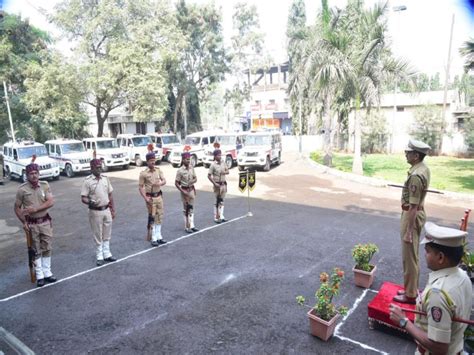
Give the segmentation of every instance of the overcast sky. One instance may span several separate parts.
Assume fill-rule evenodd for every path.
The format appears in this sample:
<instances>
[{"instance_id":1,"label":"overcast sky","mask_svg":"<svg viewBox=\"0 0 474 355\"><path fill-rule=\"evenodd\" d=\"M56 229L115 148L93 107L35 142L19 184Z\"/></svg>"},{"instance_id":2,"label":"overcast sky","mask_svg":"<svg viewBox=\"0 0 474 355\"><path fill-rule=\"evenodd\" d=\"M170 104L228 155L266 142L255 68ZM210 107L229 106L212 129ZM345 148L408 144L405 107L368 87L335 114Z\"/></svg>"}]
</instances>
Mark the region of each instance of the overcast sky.
<instances>
[{"instance_id":1,"label":"overcast sky","mask_svg":"<svg viewBox=\"0 0 474 355\"><path fill-rule=\"evenodd\" d=\"M453 35L451 77L462 72L463 60L459 54L459 47L470 37L474 37L474 15L472 9L469 9L469 0L389 0L390 10L395 6L406 5L406 11L394 12L388 12L389 35L392 41L394 53L410 61L416 70L431 74L439 72L443 79L447 61L449 40L452 16L455 16ZM266 47L275 60L279 62L285 60L285 36L288 11L292 0L247 0L248 3L257 5L262 30L266 35ZM54 29L46 20L41 10L51 11L56 0L3 0L3 7L8 12L19 14L30 19L31 24L54 33ZM234 4L243 0L215 0L216 5L222 9L224 22L224 35L229 39L232 29L232 14ZM321 0L305 0L308 22L313 23L315 15L320 7ZM344 7L347 0L329 0L330 6ZM365 0L368 6L376 2L375 0ZM208 0L193 0L201 3Z\"/></svg>"}]
</instances>

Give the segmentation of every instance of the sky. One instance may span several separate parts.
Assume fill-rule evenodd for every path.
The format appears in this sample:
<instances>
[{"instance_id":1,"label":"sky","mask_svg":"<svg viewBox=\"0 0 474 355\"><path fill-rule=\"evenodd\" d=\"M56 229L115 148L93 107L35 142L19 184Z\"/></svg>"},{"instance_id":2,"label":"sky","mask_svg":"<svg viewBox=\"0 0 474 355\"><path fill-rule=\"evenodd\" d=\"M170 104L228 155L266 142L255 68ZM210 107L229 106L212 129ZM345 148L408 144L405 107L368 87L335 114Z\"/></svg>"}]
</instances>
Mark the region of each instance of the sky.
<instances>
[{"instance_id":1,"label":"sky","mask_svg":"<svg viewBox=\"0 0 474 355\"><path fill-rule=\"evenodd\" d=\"M391 41L394 54L409 61L415 70L432 75L439 72L443 81L448 60L448 53L451 24L454 14L454 21L451 58L450 77L463 72L463 60L459 53L460 46L470 37L474 37L474 13L471 0L389 0L388 25L388 35ZM257 7L262 31L266 37L265 46L276 63L286 61L285 44L286 40L285 36L288 13L292 0L246 0ZM42 10L52 11L54 5L59 0L0 0L0 7L3 1L3 9L11 13L19 14L29 19L32 24L54 34L59 34L47 21ZM232 33L232 21L233 5L244 0L214 0L215 4L222 9L224 37L228 40ZM308 24L312 24L320 7L321 0L305 0ZM342 8L348 0L328 0L330 6ZM405 5L406 10L397 12L393 11L393 7ZM366 6L374 4L376 0L365 0ZM187 0L201 3L209 0ZM59 47L68 47L63 41Z\"/></svg>"}]
</instances>

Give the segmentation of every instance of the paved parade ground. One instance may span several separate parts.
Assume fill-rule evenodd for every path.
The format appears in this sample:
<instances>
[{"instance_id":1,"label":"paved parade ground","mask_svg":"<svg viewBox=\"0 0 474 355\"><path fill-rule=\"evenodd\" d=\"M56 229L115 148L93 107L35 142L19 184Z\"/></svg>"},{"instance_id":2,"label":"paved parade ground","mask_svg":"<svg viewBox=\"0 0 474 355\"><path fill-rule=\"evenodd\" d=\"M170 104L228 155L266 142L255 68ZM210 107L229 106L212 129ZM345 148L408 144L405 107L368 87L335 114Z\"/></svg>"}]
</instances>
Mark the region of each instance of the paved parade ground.
<instances>
[{"instance_id":1,"label":"paved parade ground","mask_svg":"<svg viewBox=\"0 0 474 355\"><path fill-rule=\"evenodd\" d=\"M25 238L12 209L18 182L10 181L0 188L0 276L0 326L37 354L130 354L139 353L162 354L329 354L414 353L414 342L392 332L368 329L367 305L384 281L402 283L401 258L399 235L400 190L360 184L322 173L305 159L293 154L284 156L284 163L267 173L257 172L257 187L251 194L250 209L254 216L248 217L248 200L237 190L238 168L232 168L229 179L229 194L225 202L226 223L216 225L212 219L213 194L204 167L197 167L199 183L194 222L201 231L187 235L184 230L179 193L174 186L175 169L166 163L161 165L168 182L164 189L165 209L163 235L168 244L153 249L145 239L147 217L143 199L139 196L137 181L140 168L107 173L113 185L117 216L113 226L111 248L117 262L96 267L93 241L88 221L86 206L80 203L80 188L84 177L64 178L50 184L56 202L51 211L55 237L53 244L52 271L59 281L38 289L29 280ZM295 296L304 295L311 304L314 293L319 286L319 272L330 272L335 266L347 271L336 303L348 306L350 313L340 324L334 336L327 344L310 335L306 310L296 305ZM375 282L369 291L353 285L351 248L358 242L375 242L381 250L373 259L378 268ZM472 199L429 194L425 202L429 221L457 228L465 208L473 208ZM421 287L426 283L428 273L421 250ZM5 342L0 342L0 350L7 354L14 353Z\"/></svg>"}]
</instances>

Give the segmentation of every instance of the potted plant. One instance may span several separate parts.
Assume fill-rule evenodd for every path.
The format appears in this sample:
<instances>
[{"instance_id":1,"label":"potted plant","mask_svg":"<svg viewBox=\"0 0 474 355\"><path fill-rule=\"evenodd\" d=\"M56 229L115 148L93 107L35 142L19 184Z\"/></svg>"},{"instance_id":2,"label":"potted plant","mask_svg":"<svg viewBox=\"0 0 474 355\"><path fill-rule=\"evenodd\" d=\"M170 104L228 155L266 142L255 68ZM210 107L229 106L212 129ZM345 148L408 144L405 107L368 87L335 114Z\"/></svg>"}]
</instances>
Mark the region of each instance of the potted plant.
<instances>
[{"instance_id":1,"label":"potted plant","mask_svg":"<svg viewBox=\"0 0 474 355\"><path fill-rule=\"evenodd\" d=\"M347 307L341 306L337 307L333 302L333 298L339 294L340 284L344 277L344 271L338 268L334 268L332 274L329 276L326 272L320 273L320 279L321 285L315 294L316 304L312 307L306 305L304 296L297 296L296 300L299 305L305 306L310 308L307 314L309 319L311 334L325 341L326 341L333 335L337 320L338 320L341 315L343 316L347 314Z\"/></svg>"},{"instance_id":2,"label":"potted plant","mask_svg":"<svg viewBox=\"0 0 474 355\"><path fill-rule=\"evenodd\" d=\"M372 243L368 243L366 244L357 244L352 250L352 255L355 262L355 266L353 268L354 276L356 285L361 287L368 288L372 285L374 279L374 275L376 270L376 266L369 263L374 255L378 250L378 246Z\"/></svg>"}]
</instances>

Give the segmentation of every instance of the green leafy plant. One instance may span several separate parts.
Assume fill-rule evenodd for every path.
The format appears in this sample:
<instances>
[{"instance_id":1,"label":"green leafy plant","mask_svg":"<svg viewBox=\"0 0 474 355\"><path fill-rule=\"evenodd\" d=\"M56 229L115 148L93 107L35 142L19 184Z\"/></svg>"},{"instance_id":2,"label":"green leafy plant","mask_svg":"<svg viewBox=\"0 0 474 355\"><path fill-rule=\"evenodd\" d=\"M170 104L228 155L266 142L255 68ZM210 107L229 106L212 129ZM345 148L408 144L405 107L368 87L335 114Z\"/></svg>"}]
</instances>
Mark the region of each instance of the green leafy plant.
<instances>
[{"instance_id":1,"label":"green leafy plant","mask_svg":"<svg viewBox=\"0 0 474 355\"><path fill-rule=\"evenodd\" d=\"M365 244L357 244L352 250L352 256L356 264L355 267L357 269L369 272L372 270L373 266L369 264L374 254L379 250L376 244L370 243Z\"/></svg>"},{"instance_id":2,"label":"green leafy plant","mask_svg":"<svg viewBox=\"0 0 474 355\"><path fill-rule=\"evenodd\" d=\"M320 280L321 284L315 295L316 303L313 307L315 315L324 320L328 321L333 318L337 313L343 316L347 314L347 307L343 306L336 306L333 302L333 298L339 294L340 286L341 281L344 279L344 271L339 268L334 268L332 273L330 276L325 272L320 273ZM297 303L302 306L307 306L305 298L301 295L296 297Z\"/></svg>"}]
</instances>

